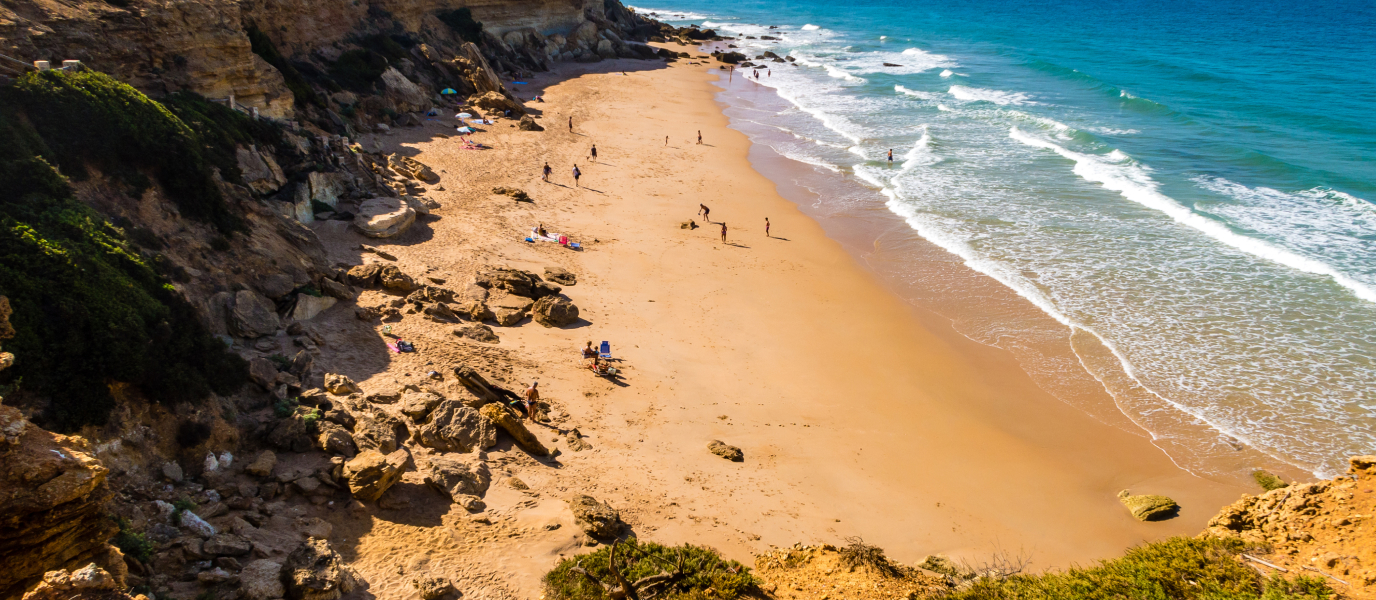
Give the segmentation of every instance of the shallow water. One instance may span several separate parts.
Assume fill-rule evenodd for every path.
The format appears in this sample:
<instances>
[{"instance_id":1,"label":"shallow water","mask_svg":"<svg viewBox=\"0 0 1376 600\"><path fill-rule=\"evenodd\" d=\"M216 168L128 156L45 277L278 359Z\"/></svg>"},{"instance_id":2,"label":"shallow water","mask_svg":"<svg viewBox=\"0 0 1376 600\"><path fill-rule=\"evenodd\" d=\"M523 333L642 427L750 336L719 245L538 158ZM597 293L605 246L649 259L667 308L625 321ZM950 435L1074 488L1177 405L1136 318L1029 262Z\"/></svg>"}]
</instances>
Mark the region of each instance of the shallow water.
<instances>
[{"instance_id":1,"label":"shallow water","mask_svg":"<svg viewBox=\"0 0 1376 600\"><path fill-rule=\"evenodd\" d=\"M1203 471L1215 455L1246 446L1321 476L1340 472L1348 455L1376 453L1376 160L1376 131L1368 117L1376 107L1376 8L1356 1L1307 4L1302 10L1277 2L1097 3L1085 0L1033 3L940 0L913 7L889 2L835 3L684 0L638 8L678 25L695 23L727 35L774 36L782 40L739 39L733 42L752 57L767 50L796 59L792 64L768 62L756 80L746 68L731 75L722 96L734 126L776 151L838 181L815 209L835 219L884 207L925 238L1032 302L1055 321L1081 363L1023 360L1047 387L1083 368L1102 383L1129 418L1164 439L1188 430L1192 441L1164 445L1178 462ZM997 344L1036 332L1000 319L965 319L957 325L973 339ZM749 86L769 88L783 101L763 101ZM931 275L913 265L911 278ZM884 270L903 277L902 264Z\"/></svg>"}]
</instances>

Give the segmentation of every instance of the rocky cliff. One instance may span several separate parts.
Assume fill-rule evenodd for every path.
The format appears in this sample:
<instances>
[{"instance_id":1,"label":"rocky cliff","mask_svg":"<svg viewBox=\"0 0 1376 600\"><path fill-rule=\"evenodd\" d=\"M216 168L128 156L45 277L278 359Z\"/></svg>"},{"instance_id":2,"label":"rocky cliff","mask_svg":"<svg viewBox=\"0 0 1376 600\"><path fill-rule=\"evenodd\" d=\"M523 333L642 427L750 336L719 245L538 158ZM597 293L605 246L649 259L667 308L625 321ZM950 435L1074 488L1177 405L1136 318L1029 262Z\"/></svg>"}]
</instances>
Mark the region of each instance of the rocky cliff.
<instances>
[{"instance_id":1,"label":"rocky cliff","mask_svg":"<svg viewBox=\"0 0 1376 600\"><path fill-rule=\"evenodd\" d=\"M237 102L275 117L291 117L304 87L291 87L280 69L295 70L287 64L301 64L309 77L316 69L326 70L360 39L382 34L410 45L423 41L451 46L455 55L460 41L436 15L466 7L485 28L478 41L490 55L511 60L498 68L543 68L550 61L572 59L616 47L642 23L615 0L387 0L368 2L285 0L209 0L194 2L168 2L157 0L13 0L0 5L0 53L26 61L80 60L94 69L111 74L154 96L186 89L217 100L233 96ZM248 31L257 29L281 53L283 62L273 66L256 52ZM611 29L611 37L599 33Z\"/></svg>"}]
</instances>

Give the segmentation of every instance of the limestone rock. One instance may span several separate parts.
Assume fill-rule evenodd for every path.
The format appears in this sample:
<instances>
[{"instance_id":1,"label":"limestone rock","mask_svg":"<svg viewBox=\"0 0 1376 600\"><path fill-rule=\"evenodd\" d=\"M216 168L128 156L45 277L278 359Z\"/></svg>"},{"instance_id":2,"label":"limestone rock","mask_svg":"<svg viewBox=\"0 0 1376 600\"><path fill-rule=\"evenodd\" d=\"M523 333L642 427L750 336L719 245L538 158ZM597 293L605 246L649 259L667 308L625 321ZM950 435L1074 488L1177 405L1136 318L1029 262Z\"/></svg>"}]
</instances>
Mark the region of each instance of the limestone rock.
<instances>
[{"instance_id":1,"label":"limestone rock","mask_svg":"<svg viewBox=\"0 0 1376 600\"><path fill-rule=\"evenodd\" d=\"M269 391L273 388L274 382L278 374L278 370L275 363L265 358L254 358L249 361L249 375L250 379L264 390Z\"/></svg>"},{"instance_id":2,"label":"limestone rock","mask_svg":"<svg viewBox=\"0 0 1376 600\"><path fill-rule=\"evenodd\" d=\"M500 339L494 332L491 327L477 323L473 323L454 328L451 332L457 336L485 343L499 343Z\"/></svg>"},{"instance_id":3,"label":"limestone rock","mask_svg":"<svg viewBox=\"0 0 1376 600\"><path fill-rule=\"evenodd\" d=\"M268 443L280 450L300 453L309 451L315 444L308 426L303 420L295 416L291 416L277 421L269 433L267 439Z\"/></svg>"},{"instance_id":4,"label":"limestone rock","mask_svg":"<svg viewBox=\"0 0 1376 600\"><path fill-rule=\"evenodd\" d=\"M713 440L707 446L710 452L733 462L743 462L743 453L740 448L726 444L718 440Z\"/></svg>"},{"instance_id":5,"label":"limestone rock","mask_svg":"<svg viewBox=\"0 0 1376 600\"><path fill-rule=\"evenodd\" d=\"M270 477L277 461L275 453L270 450L264 450L249 465L245 467L245 472L258 477Z\"/></svg>"},{"instance_id":6,"label":"limestone rock","mask_svg":"<svg viewBox=\"0 0 1376 600\"><path fill-rule=\"evenodd\" d=\"M385 456L375 450L366 450L344 465L344 476L354 497L363 501L376 501L388 489L400 479L404 468L410 457L405 449L401 449Z\"/></svg>"},{"instance_id":7,"label":"limestone rock","mask_svg":"<svg viewBox=\"0 0 1376 600\"><path fill-rule=\"evenodd\" d=\"M465 453L492 447L496 442L496 429L491 421L481 417L479 412L454 400L444 400L429 414L429 420L418 428L416 442L423 446L438 450Z\"/></svg>"},{"instance_id":8,"label":"limestone rock","mask_svg":"<svg viewBox=\"0 0 1376 600\"><path fill-rule=\"evenodd\" d=\"M317 432L316 437L317 447L327 453L351 458L357 454L357 448L351 433L339 424L323 420L316 423Z\"/></svg>"},{"instance_id":9,"label":"limestone rock","mask_svg":"<svg viewBox=\"0 0 1376 600\"><path fill-rule=\"evenodd\" d=\"M580 431L576 428L569 431L565 438L569 448L573 451L582 451L592 448L591 444L585 441Z\"/></svg>"},{"instance_id":10,"label":"limestone rock","mask_svg":"<svg viewBox=\"0 0 1376 600\"><path fill-rule=\"evenodd\" d=\"M529 431L523 423L507 412L500 403L491 403L483 406L479 411L482 416L508 433L520 447L535 456L545 456L549 454L549 450Z\"/></svg>"},{"instance_id":11,"label":"limestone rock","mask_svg":"<svg viewBox=\"0 0 1376 600\"><path fill-rule=\"evenodd\" d=\"M260 292L268 298L276 300L284 297L291 293L296 287L293 277L285 273L274 273L264 278L257 286Z\"/></svg>"},{"instance_id":12,"label":"limestone rock","mask_svg":"<svg viewBox=\"0 0 1376 600\"><path fill-rule=\"evenodd\" d=\"M469 99L470 103L488 111L500 113L507 116L516 117L525 113L524 106L519 102L500 92L486 92L479 96Z\"/></svg>"},{"instance_id":13,"label":"limestone rock","mask_svg":"<svg viewBox=\"0 0 1376 600\"><path fill-rule=\"evenodd\" d=\"M490 484L491 474L485 463L478 460L462 460L448 455L440 455L431 458L425 473L425 483L451 499L456 499L461 495L480 496L485 494Z\"/></svg>"},{"instance_id":14,"label":"limestone rock","mask_svg":"<svg viewBox=\"0 0 1376 600\"><path fill-rule=\"evenodd\" d=\"M271 600L284 597L285 589L282 583L282 563L261 559L248 563L239 574L240 580L240 588L246 600Z\"/></svg>"},{"instance_id":15,"label":"limestone rock","mask_svg":"<svg viewBox=\"0 0 1376 600\"><path fill-rule=\"evenodd\" d=\"M175 483L179 483L183 481L184 475L182 467L176 461L171 461L163 464L161 471L165 480Z\"/></svg>"},{"instance_id":16,"label":"limestone rock","mask_svg":"<svg viewBox=\"0 0 1376 600\"><path fill-rule=\"evenodd\" d=\"M394 171L409 178L433 184L439 182L439 177L427 166L417 160L394 153L388 156L388 167Z\"/></svg>"},{"instance_id":17,"label":"limestone rock","mask_svg":"<svg viewBox=\"0 0 1376 600\"><path fill-rule=\"evenodd\" d=\"M272 335L280 328L281 324L274 305L270 300L254 291L245 289L236 293L233 298L233 304L229 311L230 325L230 331L239 337L248 338L256 338L267 335Z\"/></svg>"},{"instance_id":18,"label":"limestone rock","mask_svg":"<svg viewBox=\"0 0 1376 600\"><path fill-rule=\"evenodd\" d=\"M445 303L438 303L426 307L423 311L426 316L432 320L440 322L447 322L451 323L460 321L459 315Z\"/></svg>"},{"instance_id":19,"label":"limestone rock","mask_svg":"<svg viewBox=\"0 0 1376 600\"><path fill-rule=\"evenodd\" d=\"M1141 521L1150 521L1173 517L1179 507L1174 501L1167 497L1158 495L1131 495L1128 490L1123 490L1118 495L1121 502L1125 505L1135 518Z\"/></svg>"},{"instance_id":20,"label":"limestone rock","mask_svg":"<svg viewBox=\"0 0 1376 600\"><path fill-rule=\"evenodd\" d=\"M579 310L570 300L561 296L545 296L534 303L531 312L532 319L546 327L559 327L571 324L578 320Z\"/></svg>"},{"instance_id":21,"label":"limestone rock","mask_svg":"<svg viewBox=\"0 0 1376 600\"><path fill-rule=\"evenodd\" d=\"M326 278L320 279L320 290L326 295L335 299L348 301L355 299L355 293L347 286L332 279Z\"/></svg>"},{"instance_id":22,"label":"limestone rock","mask_svg":"<svg viewBox=\"0 0 1376 600\"><path fill-rule=\"evenodd\" d=\"M424 422L434 408L444 401L443 397L433 391L423 390L419 391L408 391L401 397L401 412L417 422Z\"/></svg>"},{"instance_id":23,"label":"limestone rock","mask_svg":"<svg viewBox=\"0 0 1376 600\"><path fill-rule=\"evenodd\" d=\"M459 309L463 314L467 314L473 321L479 322L494 319L495 315L486 304L485 302L477 300L470 300Z\"/></svg>"},{"instance_id":24,"label":"limestone rock","mask_svg":"<svg viewBox=\"0 0 1376 600\"><path fill-rule=\"evenodd\" d=\"M569 286L574 286L576 283L576 275L573 273L563 268L555 266L551 266L544 269L544 278L560 285Z\"/></svg>"},{"instance_id":25,"label":"limestone rock","mask_svg":"<svg viewBox=\"0 0 1376 600\"><path fill-rule=\"evenodd\" d=\"M329 393L342 396L361 393L361 389L357 385L352 379L344 375L331 373L326 375L325 382L325 388Z\"/></svg>"},{"instance_id":26,"label":"limestone rock","mask_svg":"<svg viewBox=\"0 0 1376 600\"><path fill-rule=\"evenodd\" d=\"M575 524L591 537L601 539L617 538L626 530L626 525L621 519L618 511L586 495L577 495L570 500L570 507L575 519Z\"/></svg>"},{"instance_id":27,"label":"limestone rock","mask_svg":"<svg viewBox=\"0 0 1376 600\"><path fill-rule=\"evenodd\" d=\"M517 128L522 131L543 131L546 129L537 123L531 116L527 115L522 117Z\"/></svg>"},{"instance_id":28,"label":"limestone rock","mask_svg":"<svg viewBox=\"0 0 1376 600\"><path fill-rule=\"evenodd\" d=\"M381 79L386 87L385 96L395 104L397 111L405 113L427 111L431 106L431 102L423 90L393 67L389 67L381 74Z\"/></svg>"},{"instance_id":29,"label":"limestone rock","mask_svg":"<svg viewBox=\"0 0 1376 600\"><path fill-rule=\"evenodd\" d=\"M432 577L428 576L417 578L412 580L412 584L417 590L422 600L433 600L454 591L452 584L447 578Z\"/></svg>"},{"instance_id":30,"label":"limestone rock","mask_svg":"<svg viewBox=\"0 0 1376 600\"><path fill-rule=\"evenodd\" d=\"M240 556L245 555L252 551L252 544L248 539L232 534L216 534L204 542L203 547L204 553L216 556Z\"/></svg>"},{"instance_id":31,"label":"limestone rock","mask_svg":"<svg viewBox=\"0 0 1376 600\"><path fill-rule=\"evenodd\" d=\"M356 445L360 450L373 450L387 455L399 448L399 442L406 438L405 425L394 417L384 412L373 409L365 409L352 412L356 420L353 430L353 438Z\"/></svg>"},{"instance_id":32,"label":"limestone rock","mask_svg":"<svg viewBox=\"0 0 1376 600\"><path fill-rule=\"evenodd\" d=\"M287 596L292 600L334 600L351 591L358 585L358 576L345 563L341 556L331 548L327 540L320 538L309 538L293 551L287 558L282 568L281 576Z\"/></svg>"},{"instance_id":33,"label":"limestone rock","mask_svg":"<svg viewBox=\"0 0 1376 600\"><path fill-rule=\"evenodd\" d=\"M287 180L282 170L270 152L265 152L252 145L246 147L241 145L236 147L236 157L243 181L251 189L258 194L268 194L276 191L286 184Z\"/></svg>"},{"instance_id":34,"label":"limestone rock","mask_svg":"<svg viewBox=\"0 0 1376 600\"><path fill-rule=\"evenodd\" d=\"M396 292L408 294L420 288L413 278L405 273L395 266L391 265L386 265L379 272L379 282L385 289Z\"/></svg>"},{"instance_id":35,"label":"limestone rock","mask_svg":"<svg viewBox=\"0 0 1376 600\"><path fill-rule=\"evenodd\" d=\"M375 263L353 266L348 270L347 275L350 284L364 288L371 288L378 285L378 278L381 272L382 265Z\"/></svg>"},{"instance_id":36,"label":"limestone rock","mask_svg":"<svg viewBox=\"0 0 1376 600\"><path fill-rule=\"evenodd\" d=\"M532 274L517 269L489 267L480 270L476 273L474 283L482 288L492 290L504 290L513 295L533 298L535 279Z\"/></svg>"},{"instance_id":37,"label":"limestone rock","mask_svg":"<svg viewBox=\"0 0 1376 600\"><path fill-rule=\"evenodd\" d=\"M295 308L292 313L292 318L298 321L310 320L324 311L335 305L337 301L335 297L327 296L318 297L305 294L298 294Z\"/></svg>"},{"instance_id":38,"label":"limestone rock","mask_svg":"<svg viewBox=\"0 0 1376 600\"><path fill-rule=\"evenodd\" d=\"M494 317L498 324L505 326L515 325L527 316L534 302L525 297L508 294L498 296L490 300L488 304L494 313Z\"/></svg>"},{"instance_id":39,"label":"limestone rock","mask_svg":"<svg viewBox=\"0 0 1376 600\"><path fill-rule=\"evenodd\" d=\"M353 223L366 237L383 238L393 237L403 232L415 222L416 212L402 198L388 197L367 199L360 203Z\"/></svg>"}]
</instances>

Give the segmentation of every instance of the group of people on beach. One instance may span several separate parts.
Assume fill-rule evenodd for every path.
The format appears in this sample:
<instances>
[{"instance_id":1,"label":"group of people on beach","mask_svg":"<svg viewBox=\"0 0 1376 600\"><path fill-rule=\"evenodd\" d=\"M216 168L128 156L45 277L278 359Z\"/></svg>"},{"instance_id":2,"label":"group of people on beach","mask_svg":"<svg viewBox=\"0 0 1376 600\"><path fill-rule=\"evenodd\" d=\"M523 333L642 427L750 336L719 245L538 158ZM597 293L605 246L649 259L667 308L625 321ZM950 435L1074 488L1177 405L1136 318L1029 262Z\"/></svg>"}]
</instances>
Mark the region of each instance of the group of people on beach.
<instances>
[{"instance_id":1,"label":"group of people on beach","mask_svg":"<svg viewBox=\"0 0 1376 600\"><path fill-rule=\"evenodd\" d=\"M545 161L542 171L542 181L549 182L552 172L552 167ZM578 166L574 164L571 171L574 181L574 187L578 187L580 178L582 173ZM593 155L595 158L595 147Z\"/></svg>"},{"instance_id":2,"label":"group of people on beach","mask_svg":"<svg viewBox=\"0 0 1376 600\"><path fill-rule=\"evenodd\" d=\"M697 214L701 216L706 223L713 223L710 219L710 208L700 202L700 208ZM720 234L723 243L727 243L727 225L724 221L719 223L720 227ZM766 237L772 237L771 232L771 224L767 216L764 225Z\"/></svg>"}]
</instances>

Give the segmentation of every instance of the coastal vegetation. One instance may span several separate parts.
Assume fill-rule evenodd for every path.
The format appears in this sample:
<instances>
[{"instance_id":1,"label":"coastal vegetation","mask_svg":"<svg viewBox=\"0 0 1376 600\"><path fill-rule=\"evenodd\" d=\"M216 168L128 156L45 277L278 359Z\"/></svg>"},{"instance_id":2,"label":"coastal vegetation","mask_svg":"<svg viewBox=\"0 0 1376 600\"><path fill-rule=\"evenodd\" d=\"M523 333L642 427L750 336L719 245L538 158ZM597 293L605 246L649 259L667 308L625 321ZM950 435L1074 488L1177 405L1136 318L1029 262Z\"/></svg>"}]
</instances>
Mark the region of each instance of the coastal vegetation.
<instances>
[{"instance_id":1,"label":"coastal vegetation","mask_svg":"<svg viewBox=\"0 0 1376 600\"><path fill-rule=\"evenodd\" d=\"M0 200L0 290L12 301L15 336L6 346L20 358L4 373L5 383L47 399L43 422L60 432L102 422L115 403L109 386L116 382L132 384L153 399L169 403L199 399L211 393L230 394L245 380L244 362L206 332L189 303L157 272L157 256L142 254L130 240L130 234L78 200L66 173L85 178L92 167L138 192L151 186L150 173L183 214L227 232L243 228L239 217L230 211L213 179L205 147L224 143L225 125L206 116L202 125L212 137L202 137L166 106L105 75L89 71L28 73L0 94L0 187L7 192ZM175 103L186 114L212 115L216 112L185 96Z\"/></svg>"},{"instance_id":2,"label":"coastal vegetation","mask_svg":"<svg viewBox=\"0 0 1376 600\"><path fill-rule=\"evenodd\" d=\"M609 598L634 598L695 599L718 598L722 600L732 600L757 590L757 581L745 566L723 558L713 549L688 544L672 547L630 538L585 555L564 559L543 578L550 600L605 600Z\"/></svg>"}]
</instances>

